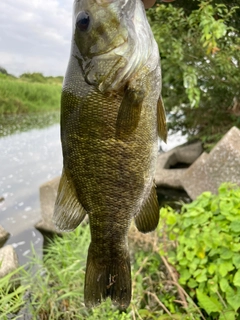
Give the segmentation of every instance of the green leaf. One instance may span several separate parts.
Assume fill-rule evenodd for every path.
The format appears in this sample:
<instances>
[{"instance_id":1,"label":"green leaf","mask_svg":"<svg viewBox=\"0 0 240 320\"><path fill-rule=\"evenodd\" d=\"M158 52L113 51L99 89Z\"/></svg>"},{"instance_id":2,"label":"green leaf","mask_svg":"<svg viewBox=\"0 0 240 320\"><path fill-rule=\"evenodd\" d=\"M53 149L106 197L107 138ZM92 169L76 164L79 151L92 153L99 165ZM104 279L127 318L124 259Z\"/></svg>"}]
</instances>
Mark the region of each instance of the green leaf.
<instances>
[{"instance_id":1,"label":"green leaf","mask_svg":"<svg viewBox=\"0 0 240 320\"><path fill-rule=\"evenodd\" d=\"M203 269L201 273L197 276L196 277L196 281L200 283L203 282L205 282L207 279L206 273L206 269Z\"/></svg>"},{"instance_id":2,"label":"green leaf","mask_svg":"<svg viewBox=\"0 0 240 320\"><path fill-rule=\"evenodd\" d=\"M223 248L220 253L221 258L225 260L228 260L232 258L233 254L234 253L230 250L226 248Z\"/></svg>"},{"instance_id":3,"label":"green leaf","mask_svg":"<svg viewBox=\"0 0 240 320\"><path fill-rule=\"evenodd\" d=\"M233 232L240 233L240 221L233 221L232 223L231 221L230 227Z\"/></svg>"},{"instance_id":4,"label":"green leaf","mask_svg":"<svg viewBox=\"0 0 240 320\"><path fill-rule=\"evenodd\" d=\"M169 213L168 217L167 215L167 219L166 221L167 225L174 225L177 221L177 217L176 213L172 212L174 213Z\"/></svg>"},{"instance_id":5,"label":"green leaf","mask_svg":"<svg viewBox=\"0 0 240 320\"><path fill-rule=\"evenodd\" d=\"M228 311L223 310L225 311L222 311L221 316L220 314L219 320L234 320L236 319L235 315L236 317L236 313L233 311L227 310Z\"/></svg>"},{"instance_id":6,"label":"green leaf","mask_svg":"<svg viewBox=\"0 0 240 320\"><path fill-rule=\"evenodd\" d=\"M208 313L209 316L212 312L221 312L223 307L222 306L220 302L215 298L211 296L211 297L208 296L198 289L196 290L197 296L197 298L201 307Z\"/></svg>"},{"instance_id":7,"label":"green leaf","mask_svg":"<svg viewBox=\"0 0 240 320\"><path fill-rule=\"evenodd\" d=\"M234 291L230 285L229 284L228 280L225 278L221 278L219 282L221 290L226 293L226 292L233 293L234 293Z\"/></svg>"},{"instance_id":8,"label":"green leaf","mask_svg":"<svg viewBox=\"0 0 240 320\"><path fill-rule=\"evenodd\" d=\"M219 268L218 270L220 275L223 277L225 277L228 273L228 272L233 270L234 268L234 267L231 261L226 261L222 260L224 261L220 263Z\"/></svg>"},{"instance_id":9,"label":"green leaf","mask_svg":"<svg viewBox=\"0 0 240 320\"><path fill-rule=\"evenodd\" d=\"M196 270L199 264L200 260L199 258L194 258L192 262L189 264L188 262L188 266L191 271L192 272Z\"/></svg>"},{"instance_id":10,"label":"green leaf","mask_svg":"<svg viewBox=\"0 0 240 320\"><path fill-rule=\"evenodd\" d=\"M240 254L234 254L233 259L232 257L233 264L234 264L236 268L240 268Z\"/></svg>"},{"instance_id":11,"label":"green leaf","mask_svg":"<svg viewBox=\"0 0 240 320\"><path fill-rule=\"evenodd\" d=\"M195 251L190 250L186 250L185 252L187 260L190 261L192 261L194 258L196 254Z\"/></svg>"},{"instance_id":12,"label":"green leaf","mask_svg":"<svg viewBox=\"0 0 240 320\"><path fill-rule=\"evenodd\" d=\"M239 252L240 250L240 243L233 243L231 246L232 251L237 252Z\"/></svg>"},{"instance_id":13,"label":"green leaf","mask_svg":"<svg viewBox=\"0 0 240 320\"><path fill-rule=\"evenodd\" d=\"M227 216L230 213L233 208L234 207L232 202L227 198L225 199L221 199L219 204L220 210L226 214Z\"/></svg>"},{"instance_id":14,"label":"green leaf","mask_svg":"<svg viewBox=\"0 0 240 320\"><path fill-rule=\"evenodd\" d=\"M182 269L181 268L180 273L179 283L184 284L188 281L187 280L191 277L191 273L187 270L189 269Z\"/></svg>"},{"instance_id":15,"label":"green leaf","mask_svg":"<svg viewBox=\"0 0 240 320\"><path fill-rule=\"evenodd\" d=\"M238 292L231 291L233 292L226 292L226 299L230 306L236 311L240 308L240 292L239 287L237 291Z\"/></svg>"},{"instance_id":16,"label":"green leaf","mask_svg":"<svg viewBox=\"0 0 240 320\"><path fill-rule=\"evenodd\" d=\"M196 281L192 278L187 282L189 283L187 283L189 288L194 288L198 286L198 282Z\"/></svg>"},{"instance_id":17,"label":"green leaf","mask_svg":"<svg viewBox=\"0 0 240 320\"><path fill-rule=\"evenodd\" d=\"M218 213L219 207L219 200L215 198L211 203L211 210L214 214Z\"/></svg>"},{"instance_id":18,"label":"green leaf","mask_svg":"<svg viewBox=\"0 0 240 320\"><path fill-rule=\"evenodd\" d=\"M240 287L240 268L235 274L233 280L234 285L238 287Z\"/></svg>"},{"instance_id":19,"label":"green leaf","mask_svg":"<svg viewBox=\"0 0 240 320\"><path fill-rule=\"evenodd\" d=\"M208 271L212 276L213 272L214 274L217 268L216 264L215 263L211 263L208 267Z\"/></svg>"},{"instance_id":20,"label":"green leaf","mask_svg":"<svg viewBox=\"0 0 240 320\"><path fill-rule=\"evenodd\" d=\"M214 278L208 280L208 281L207 285L210 292L212 292L216 293L219 289L218 284L218 279L216 275Z\"/></svg>"}]
</instances>

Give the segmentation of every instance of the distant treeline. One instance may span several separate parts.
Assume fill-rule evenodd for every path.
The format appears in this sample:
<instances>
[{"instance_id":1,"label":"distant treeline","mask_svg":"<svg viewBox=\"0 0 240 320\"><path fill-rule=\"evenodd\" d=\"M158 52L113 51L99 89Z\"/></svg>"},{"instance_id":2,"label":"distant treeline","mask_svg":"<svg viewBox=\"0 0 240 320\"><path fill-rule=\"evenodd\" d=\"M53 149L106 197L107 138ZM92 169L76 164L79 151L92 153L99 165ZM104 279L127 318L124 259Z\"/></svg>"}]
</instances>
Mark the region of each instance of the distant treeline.
<instances>
[{"instance_id":1,"label":"distant treeline","mask_svg":"<svg viewBox=\"0 0 240 320\"><path fill-rule=\"evenodd\" d=\"M13 114L18 114L30 112L40 112L51 111L59 109L60 105L61 86L63 80L63 76L53 77L52 76L46 77L39 73L24 73L18 77L8 74L7 70L1 67L0 68L0 115Z\"/></svg>"}]
</instances>

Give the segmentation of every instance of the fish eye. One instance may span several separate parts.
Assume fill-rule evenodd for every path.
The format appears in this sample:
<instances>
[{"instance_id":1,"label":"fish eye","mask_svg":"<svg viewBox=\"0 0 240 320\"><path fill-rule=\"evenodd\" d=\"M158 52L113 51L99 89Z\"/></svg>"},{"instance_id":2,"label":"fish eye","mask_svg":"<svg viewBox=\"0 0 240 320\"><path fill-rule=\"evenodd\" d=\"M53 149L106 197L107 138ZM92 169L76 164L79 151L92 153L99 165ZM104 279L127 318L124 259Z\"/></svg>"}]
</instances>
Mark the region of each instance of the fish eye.
<instances>
[{"instance_id":1,"label":"fish eye","mask_svg":"<svg viewBox=\"0 0 240 320\"><path fill-rule=\"evenodd\" d=\"M88 13L84 11L80 11L78 15L77 14L76 25L80 31L87 31L89 27L90 23L90 17Z\"/></svg>"}]
</instances>

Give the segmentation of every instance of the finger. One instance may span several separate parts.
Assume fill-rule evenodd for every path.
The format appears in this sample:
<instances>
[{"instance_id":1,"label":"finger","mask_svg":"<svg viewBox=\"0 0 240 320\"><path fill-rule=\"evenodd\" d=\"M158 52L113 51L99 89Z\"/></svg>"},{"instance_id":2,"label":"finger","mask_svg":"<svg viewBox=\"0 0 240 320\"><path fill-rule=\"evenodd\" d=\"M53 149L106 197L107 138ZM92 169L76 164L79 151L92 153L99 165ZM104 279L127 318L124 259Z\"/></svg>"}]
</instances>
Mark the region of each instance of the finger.
<instances>
[{"instance_id":1,"label":"finger","mask_svg":"<svg viewBox=\"0 0 240 320\"><path fill-rule=\"evenodd\" d=\"M147 9L151 7L155 4L156 0L143 0L144 5L145 9Z\"/></svg>"}]
</instances>

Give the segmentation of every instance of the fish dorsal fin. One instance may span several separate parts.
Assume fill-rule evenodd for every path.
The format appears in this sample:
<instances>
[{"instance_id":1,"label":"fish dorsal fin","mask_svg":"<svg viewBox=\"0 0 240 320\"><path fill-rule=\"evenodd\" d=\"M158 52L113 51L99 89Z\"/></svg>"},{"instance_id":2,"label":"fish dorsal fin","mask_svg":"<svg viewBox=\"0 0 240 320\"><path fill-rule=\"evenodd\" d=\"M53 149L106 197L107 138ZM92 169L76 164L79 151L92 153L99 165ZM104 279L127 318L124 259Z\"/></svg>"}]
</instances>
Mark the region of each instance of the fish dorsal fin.
<instances>
[{"instance_id":1,"label":"fish dorsal fin","mask_svg":"<svg viewBox=\"0 0 240 320\"><path fill-rule=\"evenodd\" d=\"M157 227L159 220L159 206L156 193L155 185L153 184L151 191L149 196L143 204L143 205L140 211L134 218L135 224L137 228L140 232L145 233L153 231Z\"/></svg>"},{"instance_id":2,"label":"fish dorsal fin","mask_svg":"<svg viewBox=\"0 0 240 320\"><path fill-rule=\"evenodd\" d=\"M160 95L157 105L157 122L158 134L161 139L165 142L167 141L167 128L165 112L164 104L161 96Z\"/></svg>"},{"instance_id":3,"label":"fish dorsal fin","mask_svg":"<svg viewBox=\"0 0 240 320\"><path fill-rule=\"evenodd\" d=\"M128 137L137 128L140 118L144 96L144 91L142 90L137 90L133 88L128 87L125 92L122 102L119 109L116 125L116 138L119 139L123 139Z\"/></svg>"},{"instance_id":4,"label":"fish dorsal fin","mask_svg":"<svg viewBox=\"0 0 240 320\"><path fill-rule=\"evenodd\" d=\"M75 189L71 181L67 176L64 169L63 170L62 175L60 181L56 200L55 205L53 217L53 221L56 227L60 230L65 231L69 231L73 230L81 223L85 216L87 212L79 202L77 196Z\"/></svg>"}]
</instances>

